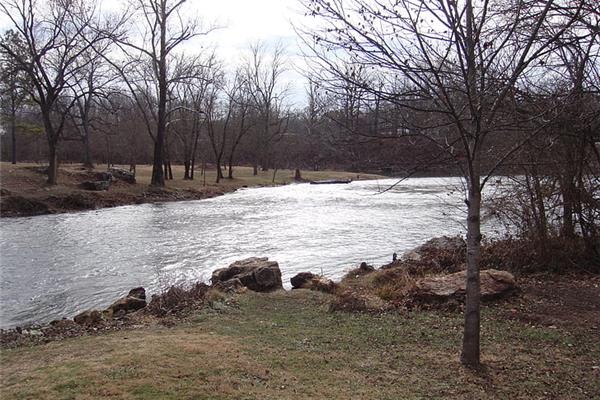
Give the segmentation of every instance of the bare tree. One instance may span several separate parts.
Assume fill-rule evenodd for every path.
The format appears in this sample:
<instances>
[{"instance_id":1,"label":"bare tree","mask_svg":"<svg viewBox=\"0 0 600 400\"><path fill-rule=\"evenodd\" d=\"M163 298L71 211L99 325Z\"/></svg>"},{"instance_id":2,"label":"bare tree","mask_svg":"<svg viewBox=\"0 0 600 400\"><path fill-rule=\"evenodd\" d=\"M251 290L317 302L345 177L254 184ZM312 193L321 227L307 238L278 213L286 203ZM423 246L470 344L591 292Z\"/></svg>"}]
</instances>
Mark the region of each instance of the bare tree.
<instances>
[{"instance_id":1,"label":"bare tree","mask_svg":"<svg viewBox=\"0 0 600 400\"><path fill-rule=\"evenodd\" d=\"M2 50L0 61L0 105L2 112L2 123L8 122L10 127L11 145L11 160L12 164L16 164L17 154L17 141L16 137L17 123L17 115L23 104L27 99L27 94L30 89L30 85L26 75L20 69L19 65L14 63L12 57L8 56L6 52ZM24 49L24 45L17 34L10 30L7 31L2 39L6 46L13 48L16 53L22 53Z\"/></svg>"},{"instance_id":2,"label":"bare tree","mask_svg":"<svg viewBox=\"0 0 600 400\"><path fill-rule=\"evenodd\" d=\"M249 85L242 71L238 70L233 79L231 88L228 92L228 103L231 108L233 114L231 128L233 132L228 158L228 179L233 179L233 169L234 159L238 147L246 135L255 125L256 118L253 119L251 113L251 97Z\"/></svg>"},{"instance_id":3,"label":"bare tree","mask_svg":"<svg viewBox=\"0 0 600 400\"><path fill-rule=\"evenodd\" d=\"M101 129L101 125L110 123L102 115L106 108L102 107L108 103L99 99L110 97L111 93L115 92L117 89L111 86L118 77L109 67L109 65L103 58L93 51L80 55L78 63L82 63L85 65L77 72L77 78L74 83L70 88L71 95L75 100L75 104L70 113L70 118L74 127L83 145L83 165L87 168L94 168L91 152L91 131Z\"/></svg>"},{"instance_id":4,"label":"bare tree","mask_svg":"<svg viewBox=\"0 0 600 400\"><path fill-rule=\"evenodd\" d=\"M318 57L322 70L359 86L372 95L424 116L417 121L403 121L402 133L425 136L438 147L454 157L466 177L467 233L467 290L463 342L461 361L467 366L478 366L480 362L480 290L479 275L481 252L481 213L482 189L491 176L524 142L492 141L514 124L516 96L522 77L532 72L578 16L583 0L548 1L526 0L477 2L470 0L405 0L372 2L363 0L311 0L305 2L308 16L319 17L320 28L305 33L306 42ZM375 83L349 78L340 67L340 60L350 54L355 63L379 76ZM562 5L568 5L573 13L566 14ZM394 83L405 78L406 84L400 87ZM556 29L544 29L552 24Z\"/></svg>"},{"instance_id":5,"label":"bare tree","mask_svg":"<svg viewBox=\"0 0 600 400\"><path fill-rule=\"evenodd\" d=\"M211 53L206 57L194 56L192 61L189 56L179 56L179 60L189 60L182 63L194 66L195 72L189 75L189 79L179 81L174 84L170 95L172 116L170 125L183 146L184 179L193 179L194 175L195 160L202 127L206 121L206 114L204 110L204 102L212 86L216 84L217 79L222 73L215 54Z\"/></svg>"},{"instance_id":6,"label":"bare tree","mask_svg":"<svg viewBox=\"0 0 600 400\"><path fill-rule=\"evenodd\" d=\"M4 42L0 42L0 48L11 58L11 62L26 74L31 83L29 96L39 106L47 140L49 164L48 171L48 183L57 184L58 162L58 145L70 112L78 96L70 96L68 90L80 77L79 72L88 65L79 58L94 46L101 52L105 52L108 34L106 30L97 29L99 17L93 2L78 0L65 1L61 0L51 0L41 4L33 0L8 0L0 3L0 11L11 21L12 27L23 44L22 52Z\"/></svg>"},{"instance_id":7,"label":"bare tree","mask_svg":"<svg viewBox=\"0 0 600 400\"><path fill-rule=\"evenodd\" d=\"M212 30L201 31L198 21L184 18L184 8L185 0L132 0L133 12L129 18L134 23L127 38L117 38L117 42L127 60L119 65L113 62L120 72L143 116L147 130L154 143L154 152L151 185L163 187L165 183L163 169L167 128L170 114L168 97L176 83L190 79L195 72L195 64L178 63L175 69L176 50L184 43L197 36L206 34Z\"/></svg>"},{"instance_id":8,"label":"bare tree","mask_svg":"<svg viewBox=\"0 0 600 400\"><path fill-rule=\"evenodd\" d=\"M249 85L254 107L259 121L254 130L254 149L255 153L254 170L256 176L259 163L265 171L269 166L270 149L272 142L278 138L283 132L282 126L286 119L284 108L284 102L286 94L286 88L281 86L282 75L285 71L284 51L282 45L277 45L269 55L268 47L263 43L258 43L251 46L251 58L247 61L245 66L246 78Z\"/></svg>"}]
</instances>

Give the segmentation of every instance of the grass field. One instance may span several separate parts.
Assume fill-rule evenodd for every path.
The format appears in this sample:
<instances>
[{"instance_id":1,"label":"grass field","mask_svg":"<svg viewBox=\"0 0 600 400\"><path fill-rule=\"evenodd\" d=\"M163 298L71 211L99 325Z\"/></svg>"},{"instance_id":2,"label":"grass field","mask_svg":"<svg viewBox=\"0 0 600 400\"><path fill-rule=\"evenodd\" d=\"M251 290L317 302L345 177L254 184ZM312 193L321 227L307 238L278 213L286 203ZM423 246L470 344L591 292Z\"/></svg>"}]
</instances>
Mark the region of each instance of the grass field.
<instances>
[{"instance_id":1,"label":"grass field","mask_svg":"<svg viewBox=\"0 0 600 400\"><path fill-rule=\"evenodd\" d=\"M333 313L328 311L328 295L304 291L267 294L249 293L239 296L233 306L209 308L197 311L188 322L174 327L150 327L98 336L75 338L33 347L4 350L0 353L1 397L8 399L85 399L108 398L131 399L421 399L442 398L465 399L588 399L600 397L600 337L589 323L546 325L508 317L523 299L483 308L483 368L479 371L464 369L458 361L462 330L462 315L457 312L428 311L408 314L391 313L380 315Z\"/></svg>"}]
</instances>

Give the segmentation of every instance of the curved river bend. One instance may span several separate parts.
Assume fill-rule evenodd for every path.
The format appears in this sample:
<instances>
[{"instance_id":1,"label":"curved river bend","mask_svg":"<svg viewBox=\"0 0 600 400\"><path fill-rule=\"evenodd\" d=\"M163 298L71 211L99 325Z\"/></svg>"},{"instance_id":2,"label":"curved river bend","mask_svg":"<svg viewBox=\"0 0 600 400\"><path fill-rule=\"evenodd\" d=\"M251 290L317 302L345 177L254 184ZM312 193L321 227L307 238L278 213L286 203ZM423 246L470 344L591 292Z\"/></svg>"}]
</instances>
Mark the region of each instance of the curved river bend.
<instances>
[{"instance_id":1,"label":"curved river bend","mask_svg":"<svg viewBox=\"0 0 600 400\"><path fill-rule=\"evenodd\" d=\"M0 232L0 328L72 316L81 310L106 306L133 287L143 285L151 294L168 285L209 280L212 270L246 257L265 256L280 263L285 286L294 274L303 271L321 272L332 279L339 279L349 269L364 261L377 265L390 261L393 252L401 253L434 236L461 233L464 209L459 178L420 178L406 180L392 190L376 194L396 180L360 181L344 185L320 185L298 184L278 187L246 189L209 200L128 206L84 212L2 220Z\"/></svg>"}]
</instances>

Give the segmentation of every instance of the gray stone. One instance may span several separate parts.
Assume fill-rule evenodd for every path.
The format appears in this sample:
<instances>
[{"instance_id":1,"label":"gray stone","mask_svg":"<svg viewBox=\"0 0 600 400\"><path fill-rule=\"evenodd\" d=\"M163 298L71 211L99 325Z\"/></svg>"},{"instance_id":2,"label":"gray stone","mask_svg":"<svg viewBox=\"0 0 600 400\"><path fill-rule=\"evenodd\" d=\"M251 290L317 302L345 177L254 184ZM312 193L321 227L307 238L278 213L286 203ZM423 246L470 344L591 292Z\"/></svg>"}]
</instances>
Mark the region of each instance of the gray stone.
<instances>
[{"instance_id":1,"label":"gray stone","mask_svg":"<svg viewBox=\"0 0 600 400\"><path fill-rule=\"evenodd\" d=\"M136 182L135 174L131 172L121 169L116 168L112 168L108 170L116 179L121 180L128 183L135 184Z\"/></svg>"},{"instance_id":2,"label":"gray stone","mask_svg":"<svg viewBox=\"0 0 600 400\"><path fill-rule=\"evenodd\" d=\"M262 292L269 292L283 288L281 278L281 272L277 262L273 261L269 261L266 257L261 258L254 257L237 261L233 263L227 268L218 269L213 272L211 280L214 285L234 279L238 279L242 285L253 291Z\"/></svg>"}]
</instances>

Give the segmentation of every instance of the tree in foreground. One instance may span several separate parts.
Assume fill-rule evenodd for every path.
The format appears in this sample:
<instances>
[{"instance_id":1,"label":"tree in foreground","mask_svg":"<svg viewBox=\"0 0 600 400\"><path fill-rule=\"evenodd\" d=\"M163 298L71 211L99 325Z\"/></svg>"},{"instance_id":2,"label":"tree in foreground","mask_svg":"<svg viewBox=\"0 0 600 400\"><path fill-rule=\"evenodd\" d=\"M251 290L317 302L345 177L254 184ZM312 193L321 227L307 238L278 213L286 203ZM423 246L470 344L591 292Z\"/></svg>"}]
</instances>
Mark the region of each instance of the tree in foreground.
<instances>
[{"instance_id":1,"label":"tree in foreground","mask_svg":"<svg viewBox=\"0 0 600 400\"><path fill-rule=\"evenodd\" d=\"M480 364L480 298L481 218L482 190L494 172L525 143L538 133L539 129L524 138L510 135L511 129L532 116L519 114L519 89L524 77L534 75L564 34L581 16L584 0L486 0L402 0L373 2L364 0L306 0L305 4L308 16L316 18L317 27L303 30L305 42L317 57L316 72L331 84L345 85L351 83L369 94L409 112L394 132L388 132L393 136L424 136L436 147L453 158L466 178L467 234L467 275L464 331L461 358L463 364L474 367ZM353 68L363 70L361 74L348 74L348 60L352 61Z\"/></svg>"}]
</instances>

